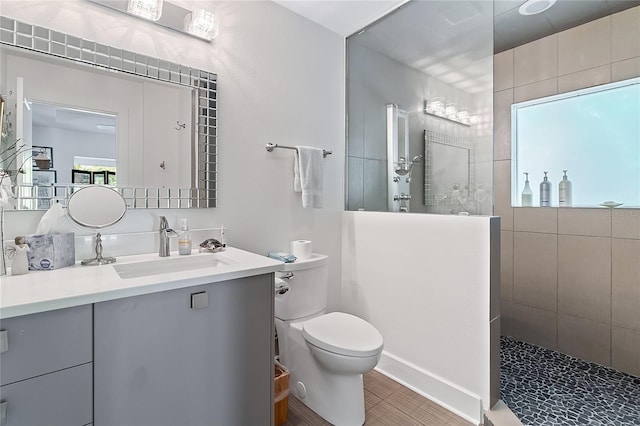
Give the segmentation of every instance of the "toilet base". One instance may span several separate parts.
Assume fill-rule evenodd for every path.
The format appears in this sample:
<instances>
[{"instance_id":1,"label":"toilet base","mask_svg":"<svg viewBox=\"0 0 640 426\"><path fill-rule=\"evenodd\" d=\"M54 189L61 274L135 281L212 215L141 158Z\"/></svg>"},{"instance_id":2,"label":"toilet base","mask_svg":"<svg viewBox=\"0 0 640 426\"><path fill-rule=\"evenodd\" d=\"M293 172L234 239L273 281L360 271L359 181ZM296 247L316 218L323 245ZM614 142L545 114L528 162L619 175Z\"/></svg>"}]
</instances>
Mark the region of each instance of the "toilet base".
<instances>
[{"instance_id":1,"label":"toilet base","mask_svg":"<svg viewBox=\"0 0 640 426\"><path fill-rule=\"evenodd\" d=\"M298 324L285 322L276 319L279 340L286 336L281 343L280 362L290 370L290 393L327 421L337 426L357 426L365 423L365 413L363 379L363 374L336 374L321 368L313 356L302 334L302 326Z\"/></svg>"}]
</instances>

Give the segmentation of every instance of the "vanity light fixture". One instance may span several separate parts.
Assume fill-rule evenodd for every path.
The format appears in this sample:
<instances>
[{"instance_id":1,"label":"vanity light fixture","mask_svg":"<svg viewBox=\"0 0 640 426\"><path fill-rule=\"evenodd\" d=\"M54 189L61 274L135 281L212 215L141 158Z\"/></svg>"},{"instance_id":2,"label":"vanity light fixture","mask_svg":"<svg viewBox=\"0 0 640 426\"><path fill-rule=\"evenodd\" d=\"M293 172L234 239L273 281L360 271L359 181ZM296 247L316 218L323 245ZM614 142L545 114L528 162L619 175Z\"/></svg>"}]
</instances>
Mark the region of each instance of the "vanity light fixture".
<instances>
[{"instance_id":1,"label":"vanity light fixture","mask_svg":"<svg viewBox=\"0 0 640 426\"><path fill-rule=\"evenodd\" d=\"M128 14L176 31L204 40L209 41L213 40L218 34L218 25L212 12L204 9L199 9L189 10L170 2L166 0L87 0L114 10Z\"/></svg>"},{"instance_id":2,"label":"vanity light fixture","mask_svg":"<svg viewBox=\"0 0 640 426\"><path fill-rule=\"evenodd\" d=\"M128 0L127 13L131 14L144 19L154 22L158 21L161 17L162 13L163 0Z\"/></svg>"},{"instance_id":3,"label":"vanity light fixture","mask_svg":"<svg viewBox=\"0 0 640 426\"><path fill-rule=\"evenodd\" d=\"M424 114L435 116L441 118L460 124L467 126L478 123L480 121L478 116L474 114L470 114L468 111L463 109L459 110L456 104L452 103L445 104L444 100L441 98L435 98L430 101L424 100Z\"/></svg>"}]
</instances>

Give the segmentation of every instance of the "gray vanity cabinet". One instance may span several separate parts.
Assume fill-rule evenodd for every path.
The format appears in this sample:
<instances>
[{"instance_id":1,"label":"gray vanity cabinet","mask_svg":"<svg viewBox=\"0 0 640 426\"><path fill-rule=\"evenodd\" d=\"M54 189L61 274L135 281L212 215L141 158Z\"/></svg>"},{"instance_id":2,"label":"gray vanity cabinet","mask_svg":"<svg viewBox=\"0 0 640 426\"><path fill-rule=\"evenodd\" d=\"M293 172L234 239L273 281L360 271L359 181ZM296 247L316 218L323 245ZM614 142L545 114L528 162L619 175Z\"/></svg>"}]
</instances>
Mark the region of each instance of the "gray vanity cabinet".
<instances>
[{"instance_id":1,"label":"gray vanity cabinet","mask_svg":"<svg viewBox=\"0 0 640 426\"><path fill-rule=\"evenodd\" d=\"M5 319L0 322L0 412L0 425L48 425L81 426L92 422L92 305L75 307Z\"/></svg>"},{"instance_id":2,"label":"gray vanity cabinet","mask_svg":"<svg viewBox=\"0 0 640 426\"><path fill-rule=\"evenodd\" d=\"M104 302L94 304L94 425L99 426L124 425L190 425L197 426L272 425L273 419L273 273Z\"/></svg>"}]
</instances>

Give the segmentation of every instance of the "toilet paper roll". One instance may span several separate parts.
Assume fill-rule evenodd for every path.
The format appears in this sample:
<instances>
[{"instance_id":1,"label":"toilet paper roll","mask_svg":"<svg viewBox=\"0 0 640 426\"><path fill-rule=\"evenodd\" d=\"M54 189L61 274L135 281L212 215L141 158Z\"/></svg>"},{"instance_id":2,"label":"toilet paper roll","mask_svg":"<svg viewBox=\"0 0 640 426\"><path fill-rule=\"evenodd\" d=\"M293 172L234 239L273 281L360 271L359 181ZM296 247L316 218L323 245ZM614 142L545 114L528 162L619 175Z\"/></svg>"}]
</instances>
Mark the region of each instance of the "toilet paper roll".
<instances>
[{"instance_id":1,"label":"toilet paper roll","mask_svg":"<svg viewBox=\"0 0 640 426\"><path fill-rule=\"evenodd\" d=\"M295 240L291 242L291 252L298 260L302 260L311 258L312 254L312 242L308 240Z\"/></svg>"}]
</instances>

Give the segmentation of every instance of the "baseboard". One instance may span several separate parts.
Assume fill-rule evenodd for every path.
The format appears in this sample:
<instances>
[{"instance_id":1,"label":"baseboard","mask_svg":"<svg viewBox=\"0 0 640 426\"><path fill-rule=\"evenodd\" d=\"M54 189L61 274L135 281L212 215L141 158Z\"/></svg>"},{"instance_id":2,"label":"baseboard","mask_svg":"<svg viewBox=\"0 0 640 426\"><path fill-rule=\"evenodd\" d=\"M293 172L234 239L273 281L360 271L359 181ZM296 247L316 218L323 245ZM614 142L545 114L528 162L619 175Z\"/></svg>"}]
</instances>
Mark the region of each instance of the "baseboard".
<instances>
[{"instance_id":1,"label":"baseboard","mask_svg":"<svg viewBox=\"0 0 640 426\"><path fill-rule=\"evenodd\" d=\"M482 424L483 418L482 402L480 397L465 389L398 357L384 351L375 370L387 376L456 414L476 425Z\"/></svg>"}]
</instances>

